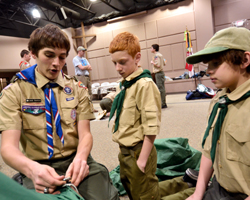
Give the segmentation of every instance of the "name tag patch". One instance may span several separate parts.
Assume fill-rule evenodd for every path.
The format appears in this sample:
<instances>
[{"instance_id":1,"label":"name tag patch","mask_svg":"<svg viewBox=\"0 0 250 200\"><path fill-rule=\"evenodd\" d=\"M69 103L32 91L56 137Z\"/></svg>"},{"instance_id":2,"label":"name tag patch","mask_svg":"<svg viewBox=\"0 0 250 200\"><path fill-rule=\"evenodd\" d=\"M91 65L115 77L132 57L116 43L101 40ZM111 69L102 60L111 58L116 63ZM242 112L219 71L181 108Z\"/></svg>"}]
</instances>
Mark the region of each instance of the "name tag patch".
<instances>
[{"instance_id":1,"label":"name tag patch","mask_svg":"<svg viewBox=\"0 0 250 200\"><path fill-rule=\"evenodd\" d=\"M71 98L66 98L66 101L69 101L74 100L74 97L69 97Z\"/></svg>"},{"instance_id":2,"label":"name tag patch","mask_svg":"<svg viewBox=\"0 0 250 200\"><path fill-rule=\"evenodd\" d=\"M35 114L35 115L45 112L45 105L23 105L22 107L22 111L28 113Z\"/></svg>"},{"instance_id":3,"label":"name tag patch","mask_svg":"<svg viewBox=\"0 0 250 200\"><path fill-rule=\"evenodd\" d=\"M28 103L35 102L41 102L41 99L26 99L27 104Z\"/></svg>"}]
</instances>

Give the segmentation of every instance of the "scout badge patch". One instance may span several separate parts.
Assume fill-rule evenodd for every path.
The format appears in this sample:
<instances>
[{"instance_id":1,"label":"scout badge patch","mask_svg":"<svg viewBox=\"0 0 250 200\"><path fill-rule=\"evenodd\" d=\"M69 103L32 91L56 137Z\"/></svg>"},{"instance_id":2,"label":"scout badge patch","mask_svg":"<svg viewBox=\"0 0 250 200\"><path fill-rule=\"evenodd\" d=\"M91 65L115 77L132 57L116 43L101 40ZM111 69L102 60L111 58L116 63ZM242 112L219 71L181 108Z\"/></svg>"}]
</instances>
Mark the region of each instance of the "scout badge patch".
<instances>
[{"instance_id":1,"label":"scout badge patch","mask_svg":"<svg viewBox=\"0 0 250 200\"><path fill-rule=\"evenodd\" d=\"M67 86L65 86L64 90L63 88L64 93L69 95L72 94L73 90L71 87Z\"/></svg>"},{"instance_id":2,"label":"scout badge patch","mask_svg":"<svg viewBox=\"0 0 250 200\"><path fill-rule=\"evenodd\" d=\"M35 115L45 112L45 105L37 104L36 105L32 104L27 104L22 106L22 111L28 113L35 114Z\"/></svg>"}]
</instances>

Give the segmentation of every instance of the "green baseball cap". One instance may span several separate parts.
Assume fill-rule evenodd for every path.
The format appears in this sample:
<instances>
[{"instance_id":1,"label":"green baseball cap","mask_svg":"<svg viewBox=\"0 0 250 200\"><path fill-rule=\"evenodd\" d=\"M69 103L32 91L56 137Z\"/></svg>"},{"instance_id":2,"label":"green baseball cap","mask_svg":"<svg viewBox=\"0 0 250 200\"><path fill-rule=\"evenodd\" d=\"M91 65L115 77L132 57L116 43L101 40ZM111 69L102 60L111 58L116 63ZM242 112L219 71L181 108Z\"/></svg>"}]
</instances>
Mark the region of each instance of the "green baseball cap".
<instances>
[{"instance_id":1,"label":"green baseball cap","mask_svg":"<svg viewBox=\"0 0 250 200\"><path fill-rule=\"evenodd\" d=\"M205 46L203 50L197 52L190 56L186 58L186 62L190 64L195 64L203 61L206 56L212 54L222 52L231 49L239 50L248 51L250 52L250 32L249 30L245 28L230 27L221 30L215 33L214 35L208 42Z\"/></svg>"}]
</instances>

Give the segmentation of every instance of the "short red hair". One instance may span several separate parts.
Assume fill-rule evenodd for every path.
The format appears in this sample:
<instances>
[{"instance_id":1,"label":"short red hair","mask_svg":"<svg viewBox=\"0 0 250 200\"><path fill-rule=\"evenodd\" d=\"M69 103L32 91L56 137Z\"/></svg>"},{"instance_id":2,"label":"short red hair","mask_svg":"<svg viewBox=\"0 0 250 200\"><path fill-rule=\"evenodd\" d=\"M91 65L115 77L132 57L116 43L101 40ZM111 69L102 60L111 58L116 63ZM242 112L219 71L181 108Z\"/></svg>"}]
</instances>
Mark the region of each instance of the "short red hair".
<instances>
[{"instance_id":1,"label":"short red hair","mask_svg":"<svg viewBox=\"0 0 250 200\"><path fill-rule=\"evenodd\" d=\"M122 32L115 37L110 44L109 49L109 51L111 54L117 51L122 51L126 50L130 56L131 55L134 58L137 53L141 51L140 46L139 40L138 37L128 32Z\"/></svg>"}]
</instances>

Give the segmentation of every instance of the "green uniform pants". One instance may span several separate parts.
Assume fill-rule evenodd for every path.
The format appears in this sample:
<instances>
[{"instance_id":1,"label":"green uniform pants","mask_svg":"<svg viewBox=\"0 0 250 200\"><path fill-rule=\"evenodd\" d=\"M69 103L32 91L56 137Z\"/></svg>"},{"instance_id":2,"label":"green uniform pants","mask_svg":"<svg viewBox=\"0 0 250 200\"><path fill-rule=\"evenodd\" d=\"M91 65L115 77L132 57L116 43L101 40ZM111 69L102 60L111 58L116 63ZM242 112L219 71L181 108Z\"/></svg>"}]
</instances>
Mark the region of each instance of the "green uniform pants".
<instances>
[{"instance_id":1,"label":"green uniform pants","mask_svg":"<svg viewBox=\"0 0 250 200\"><path fill-rule=\"evenodd\" d=\"M193 194L195 190L195 187L193 187L189 188L188 184L182 180L183 176L181 176L169 180L163 181L159 183L160 189L161 199L164 200L184 200Z\"/></svg>"},{"instance_id":2,"label":"green uniform pants","mask_svg":"<svg viewBox=\"0 0 250 200\"><path fill-rule=\"evenodd\" d=\"M128 195L130 200L143 200L145 199L160 200L159 185L157 176L155 175L157 163L157 155L155 147L152 148L151 153L148 159L147 164L145 168L145 172L142 172L138 167L136 162L139 156L141 151L142 143L138 143L134 148L120 147L121 152L119 153L120 169L120 175L121 181Z\"/></svg>"},{"instance_id":3,"label":"green uniform pants","mask_svg":"<svg viewBox=\"0 0 250 200\"><path fill-rule=\"evenodd\" d=\"M107 112L110 112L112 105L113 101L112 100L108 98L105 98L100 101L100 106L102 109L103 110L107 110Z\"/></svg>"},{"instance_id":4,"label":"green uniform pants","mask_svg":"<svg viewBox=\"0 0 250 200\"><path fill-rule=\"evenodd\" d=\"M165 75L163 71L161 71L156 73L155 72L155 76L156 84L160 92L161 98L161 100L162 106L166 105L166 97L165 82Z\"/></svg>"},{"instance_id":5,"label":"green uniform pants","mask_svg":"<svg viewBox=\"0 0 250 200\"><path fill-rule=\"evenodd\" d=\"M227 191L222 187L220 185L217 181L216 177L214 175L212 182L212 183L207 190L204 195L203 200L243 200L247 198L248 196L248 195L240 193L232 193Z\"/></svg>"},{"instance_id":6,"label":"green uniform pants","mask_svg":"<svg viewBox=\"0 0 250 200\"><path fill-rule=\"evenodd\" d=\"M83 196L85 200L118 200L119 198L118 192L117 190L113 185L111 180L109 176L109 173L106 167L98 163L89 155L88 160L87 158L87 163L89 166L89 175L81 182L77 188L82 197ZM66 171L67 171L68 167L73 160L75 156L75 154L61 160L41 161L37 161L42 164L48 165L54 168L59 175L65 175ZM34 189L34 186L32 180L24 176L23 179L23 186L29 189Z\"/></svg>"}]
</instances>

